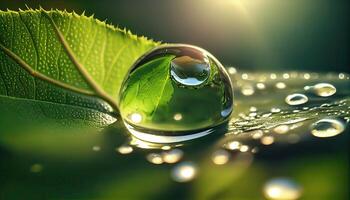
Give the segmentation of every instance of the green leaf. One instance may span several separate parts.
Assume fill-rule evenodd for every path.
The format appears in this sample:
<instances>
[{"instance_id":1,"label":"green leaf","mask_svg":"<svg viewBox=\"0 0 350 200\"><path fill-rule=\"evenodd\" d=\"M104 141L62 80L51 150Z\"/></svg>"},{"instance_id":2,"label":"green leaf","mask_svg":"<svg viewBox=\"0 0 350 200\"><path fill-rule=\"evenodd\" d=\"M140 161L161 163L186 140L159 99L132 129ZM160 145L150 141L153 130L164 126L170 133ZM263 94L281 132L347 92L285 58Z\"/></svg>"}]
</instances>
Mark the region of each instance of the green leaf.
<instances>
[{"instance_id":1,"label":"green leaf","mask_svg":"<svg viewBox=\"0 0 350 200\"><path fill-rule=\"evenodd\" d=\"M70 105L74 105L102 110L101 103L90 97L83 96L78 93L99 97L108 95L110 102L116 102L121 84L132 63L143 53L156 45L156 43L143 37L138 37L125 30L119 29L93 18L64 11L55 11L31 10L23 11L0 11L0 95ZM67 92L66 88L72 90L76 93ZM96 88L102 90L96 93Z\"/></svg>"}]
</instances>

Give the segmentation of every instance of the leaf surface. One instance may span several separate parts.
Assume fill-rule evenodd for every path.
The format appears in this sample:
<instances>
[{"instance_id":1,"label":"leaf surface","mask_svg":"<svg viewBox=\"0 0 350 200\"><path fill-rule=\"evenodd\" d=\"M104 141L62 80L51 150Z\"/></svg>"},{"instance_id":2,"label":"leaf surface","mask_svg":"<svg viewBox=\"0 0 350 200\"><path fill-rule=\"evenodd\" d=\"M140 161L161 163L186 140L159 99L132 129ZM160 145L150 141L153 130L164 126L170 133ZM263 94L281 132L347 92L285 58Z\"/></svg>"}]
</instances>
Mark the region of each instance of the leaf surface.
<instances>
[{"instance_id":1,"label":"leaf surface","mask_svg":"<svg viewBox=\"0 0 350 200\"><path fill-rule=\"evenodd\" d=\"M116 101L122 81L133 62L143 53L158 44L143 37L138 37L125 30L119 29L91 17L60 11L47 11L41 10L11 11L0 11L0 94L6 96L72 105L101 109L101 105L91 98L87 98L81 95L75 94L34 77L27 73L21 65L12 57L14 56L26 63L31 69L55 81L83 91L94 92L68 56L67 51L58 36L58 31L66 42L77 60L102 90Z\"/></svg>"}]
</instances>

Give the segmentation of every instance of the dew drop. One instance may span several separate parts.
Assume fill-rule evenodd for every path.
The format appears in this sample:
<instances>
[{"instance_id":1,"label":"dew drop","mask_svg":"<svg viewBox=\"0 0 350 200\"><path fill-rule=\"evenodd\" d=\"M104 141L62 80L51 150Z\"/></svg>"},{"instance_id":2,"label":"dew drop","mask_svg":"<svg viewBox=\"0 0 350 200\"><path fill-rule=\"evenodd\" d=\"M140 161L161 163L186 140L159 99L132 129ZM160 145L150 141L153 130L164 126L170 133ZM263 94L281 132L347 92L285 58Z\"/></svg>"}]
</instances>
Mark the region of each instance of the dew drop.
<instances>
[{"instance_id":1,"label":"dew drop","mask_svg":"<svg viewBox=\"0 0 350 200\"><path fill-rule=\"evenodd\" d=\"M239 152L247 152L249 150L249 146L247 145L242 145L239 150L241 151Z\"/></svg>"},{"instance_id":2,"label":"dew drop","mask_svg":"<svg viewBox=\"0 0 350 200\"><path fill-rule=\"evenodd\" d=\"M228 151L222 149L218 149L220 150L217 150L213 153L212 158L211 158L214 164L218 165L222 165L226 164L229 160L230 155Z\"/></svg>"},{"instance_id":3,"label":"dew drop","mask_svg":"<svg viewBox=\"0 0 350 200\"><path fill-rule=\"evenodd\" d=\"M274 200L295 200L299 199L302 193L302 189L297 183L290 179L286 178L274 178L265 183L263 190L264 195L267 199Z\"/></svg>"},{"instance_id":4,"label":"dew drop","mask_svg":"<svg viewBox=\"0 0 350 200\"><path fill-rule=\"evenodd\" d=\"M133 149L131 146L127 145L123 145L121 146L117 148L116 147L116 151L120 153L121 154L128 154L132 153Z\"/></svg>"},{"instance_id":5,"label":"dew drop","mask_svg":"<svg viewBox=\"0 0 350 200\"><path fill-rule=\"evenodd\" d=\"M162 156L159 154L155 153L151 153L147 155L146 158L149 162L157 165L162 164L164 162Z\"/></svg>"},{"instance_id":6,"label":"dew drop","mask_svg":"<svg viewBox=\"0 0 350 200\"><path fill-rule=\"evenodd\" d=\"M286 88L286 84L283 82L277 82L276 84L276 88L281 89L282 89Z\"/></svg>"},{"instance_id":7,"label":"dew drop","mask_svg":"<svg viewBox=\"0 0 350 200\"><path fill-rule=\"evenodd\" d=\"M266 88L265 84L263 83L257 83L256 86L259 90L262 90Z\"/></svg>"},{"instance_id":8,"label":"dew drop","mask_svg":"<svg viewBox=\"0 0 350 200\"><path fill-rule=\"evenodd\" d=\"M237 72L236 68L232 67L229 67L228 69L228 73L231 74L236 74Z\"/></svg>"},{"instance_id":9,"label":"dew drop","mask_svg":"<svg viewBox=\"0 0 350 200\"><path fill-rule=\"evenodd\" d=\"M312 88L312 89L316 95L323 97L328 97L334 95L336 92L336 88L332 85L328 83L319 83L315 85Z\"/></svg>"},{"instance_id":10,"label":"dew drop","mask_svg":"<svg viewBox=\"0 0 350 200\"><path fill-rule=\"evenodd\" d=\"M197 173L197 169L194 163L190 162L186 161L188 162L183 162L178 164L172 169L171 174L172 177L174 181L179 182L186 182L190 181L195 177Z\"/></svg>"},{"instance_id":11,"label":"dew drop","mask_svg":"<svg viewBox=\"0 0 350 200\"><path fill-rule=\"evenodd\" d=\"M242 86L241 90L242 94L246 96L250 96L254 94L255 92L254 88L250 85L246 85Z\"/></svg>"},{"instance_id":12,"label":"dew drop","mask_svg":"<svg viewBox=\"0 0 350 200\"><path fill-rule=\"evenodd\" d=\"M233 141L229 142L229 143L225 145L227 149L231 150L235 150L239 149L241 145L240 142L236 141Z\"/></svg>"},{"instance_id":13,"label":"dew drop","mask_svg":"<svg viewBox=\"0 0 350 200\"><path fill-rule=\"evenodd\" d=\"M274 143L274 137L270 136L265 136L261 138L261 143L264 145L270 145Z\"/></svg>"},{"instance_id":14,"label":"dew drop","mask_svg":"<svg viewBox=\"0 0 350 200\"><path fill-rule=\"evenodd\" d=\"M273 130L275 130L273 131L279 134L284 134L288 132L289 130L289 126L287 125L280 125L276 126Z\"/></svg>"},{"instance_id":15,"label":"dew drop","mask_svg":"<svg viewBox=\"0 0 350 200\"><path fill-rule=\"evenodd\" d=\"M271 110L271 113L277 113L281 112L281 109L279 108L271 108L270 112Z\"/></svg>"},{"instance_id":16,"label":"dew drop","mask_svg":"<svg viewBox=\"0 0 350 200\"><path fill-rule=\"evenodd\" d=\"M316 122L311 125L311 132L314 136L323 138L324 137L332 137L337 135L341 133L345 130L345 126L344 123L339 120L335 119L327 118L326 119L322 119Z\"/></svg>"},{"instance_id":17,"label":"dew drop","mask_svg":"<svg viewBox=\"0 0 350 200\"><path fill-rule=\"evenodd\" d=\"M306 104L304 103L308 102L308 97L303 94L297 93L296 93L288 95L285 99L285 102L290 105L297 105Z\"/></svg>"},{"instance_id":18,"label":"dew drop","mask_svg":"<svg viewBox=\"0 0 350 200\"><path fill-rule=\"evenodd\" d=\"M120 112L126 127L133 136L141 140L156 143L175 143L195 139L209 134L213 132L215 128L227 122L233 109L233 95L232 84L228 74L225 69L215 57L208 52L198 47L181 44L175 44L171 45L162 45L146 53L135 62L129 73L124 81L120 91L119 102ZM234 70L230 68L231 74Z\"/></svg>"},{"instance_id":19,"label":"dew drop","mask_svg":"<svg viewBox=\"0 0 350 200\"><path fill-rule=\"evenodd\" d=\"M162 156L163 157L163 161L167 163L172 163L170 164L178 162L183 156L183 151L179 149L174 149L163 153Z\"/></svg>"}]
</instances>

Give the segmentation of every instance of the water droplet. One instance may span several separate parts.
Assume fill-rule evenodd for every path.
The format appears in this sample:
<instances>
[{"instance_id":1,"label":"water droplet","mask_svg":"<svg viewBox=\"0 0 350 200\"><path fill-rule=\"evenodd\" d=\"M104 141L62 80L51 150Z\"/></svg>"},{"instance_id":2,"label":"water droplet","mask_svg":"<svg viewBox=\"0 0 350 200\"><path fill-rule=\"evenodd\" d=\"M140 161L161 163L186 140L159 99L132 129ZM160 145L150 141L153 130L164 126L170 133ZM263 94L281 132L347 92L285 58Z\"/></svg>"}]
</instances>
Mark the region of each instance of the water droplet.
<instances>
[{"instance_id":1,"label":"water droplet","mask_svg":"<svg viewBox=\"0 0 350 200\"><path fill-rule=\"evenodd\" d=\"M259 90L262 90L266 88L265 84L263 83L257 83L256 86Z\"/></svg>"},{"instance_id":2,"label":"water droplet","mask_svg":"<svg viewBox=\"0 0 350 200\"><path fill-rule=\"evenodd\" d=\"M123 145L119 147L115 150L117 151L121 154L130 154L133 150L133 148L131 146L127 145Z\"/></svg>"},{"instance_id":3,"label":"water droplet","mask_svg":"<svg viewBox=\"0 0 350 200\"><path fill-rule=\"evenodd\" d=\"M178 162L182 157L183 155L183 151L179 149L175 149L165 152L163 152L162 157L163 157L163 161L167 163L172 163L170 164Z\"/></svg>"},{"instance_id":4,"label":"water droplet","mask_svg":"<svg viewBox=\"0 0 350 200\"><path fill-rule=\"evenodd\" d=\"M226 164L229 160L230 155L228 151L221 149L217 150L213 153L211 160L212 158L213 163L217 165L221 165Z\"/></svg>"},{"instance_id":5,"label":"water droplet","mask_svg":"<svg viewBox=\"0 0 350 200\"><path fill-rule=\"evenodd\" d=\"M232 67L229 67L228 69L228 73L231 74L236 74L237 72L236 68Z\"/></svg>"},{"instance_id":6,"label":"water droplet","mask_svg":"<svg viewBox=\"0 0 350 200\"><path fill-rule=\"evenodd\" d=\"M256 112L257 110L257 108L253 106L252 107L251 106L249 110L251 111L249 112Z\"/></svg>"},{"instance_id":7,"label":"water droplet","mask_svg":"<svg viewBox=\"0 0 350 200\"><path fill-rule=\"evenodd\" d=\"M276 179L272 179L265 183L263 190L264 194L264 195L267 199L274 200L294 200L299 199L302 193L302 188L295 182L290 179L286 178L274 178Z\"/></svg>"},{"instance_id":8,"label":"water droplet","mask_svg":"<svg viewBox=\"0 0 350 200\"><path fill-rule=\"evenodd\" d=\"M240 147L240 143L237 141L232 141L230 142L225 145L227 149L234 150L241 148Z\"/></svg>"},{"instance_id":9,"label":"water droplet","mask_svg":"<svg viewBox=\"0 0 350 200\"><path fill-rule=\"evenodd\" d=\"M276 84L276 88L281 89L282 89L286 88L286 84L283 82L277 82Z\"/></svg>"},{"instance_id":10,"label":"water droplet","mask_svg":"<svg viewBox=\"0 0 350 200\"><path fill-rule=\"evenodd\" d=\"M270 136L265 136L261 138L261 143L265 145L270 145L274 143L274 137Z\"/></svg>"},{"instance_id":11,"label":"water droplet","mask_svg":"<svg viewBox=\"0 0 350 200\"><path fill-rule=\"evenodd\" d=\"M147 155L146 158L148 161L154 164L157 164L158 165L163 163L164 162L162 156L159 154L155 153L151 153Z\"/></svg>"},{"instance_id":12,"label":"water droplet","mask_svg":"<svg viewBox=\"0 0 350 200\"><path fill-rule=\"evenodd\" d=\"M303 75L305 77L303 78L307 80L310 79L310 77L311 77L309 73L306 73Z\"/></svg>"},{"instance_id":13,"label":"water droplet","mask_svg":"<svg viewBox=\"0 0 350 200\"><path fill-rule=\"evenodd\" d=\"M277 108L271 108L270 112L271 111L273 113L278 113L282 110L281 109Z\"/></svg>"},{"instance_id":14,"label":"water droplet","mask_svg":"<svg viewBox=\"0 0 350 200\"><path fill-rule=\"evenodd\" d=\"M183 162L176 165L172 170L171 175L174 181L181 182L186 182L190 181L195 177L197 173L197 169L194 163L190 162L186 161L188 162Z\"/></svg>"},{"instance_id":15,"label":"water droplet","mask_svg":"<svg viewBox=\"0 0 350 200\"><path fill-rule=\"evenodd\" d=\"M254 94L255 92L254 88L250 85L246 85L242 86L241 90L242 94L246 96L250 96Z\"/></svg>"},{"instance_id":16,"label":"water droplet","mask_svg":"<svg viewBox=\"0 0 350 200\"><path fill-rule=\"evenodd\" d=\"M263 135L263 131L261 130L256 130L252 131L252 138L255 139L260 139Z\"/></svg>"},{"instance_id":17,"label":"water droplet","mask_svg":"<svg viewBox=\"0 0 350 200\"><path fill-rule=\"evenodd\" d=\"M284 134L288 132L289 130L289 126L287 125L280 125L276 126L273 130L275 130L273 131L279 134Z\"/></svg>"},{"instance_id":18,"label":"water droplet","mask_svg":"<svg viewBox=\"0 0 350 200\"><path fill-rule=\"evenodd\" d=\"M232 111L233 105L233 92L230 79L224 67L219 63L217 59L208 52L195 46L179 44L180 45L166 45L160 46L147 53L137 60L131 69L123 84L120 92L119 103L120 110L124 123L131 134L140 139L148 142L159 143L175 143L193 139L204 136L213 132L216 127L227 122Z\"/></svg>"},{"instance_id":19,"label":"water droplet","mask_svg":"<svg viewBox=\"0 0 350 200\"><path fill-rule=\"evenodd\" d=\"M182 119L182 114L180 113L178 113L174 115L174 120L178 121Z\"/></svg>"},{"instance_id":20,"label":"water droplet","mask_svg":"<svg viewBox=\"0 0 350 200\"><path fill-rule=\"evenodd\" d=\"M327 119L322 119L316 122L311 125L311 132L314 136L323 138L324 137L332 137L337 135L341 133L345 130L345 126L344 123L339 120L335 119L325 118Z\"/></svg>"},{"instance_id":21,"label":"water droplet","mask_svg":"<svg viewBox=\"0 0 350 200\"><path fill-rule=\"evenodd\" d=\"M242 145L239 150L242 152L247 152L249 150L249 146L247 145Z\"/></svg>"},{"instance_id":22,"label":"water droplet","mask_svg":"<svg viewBox=\"0 0 350 200\"><path fill-rule=\"evenodd\" d=\"M270 76L271 79L276 79L277 77L278 76L274 73L270 74Z\"/></svg>"},{"instance_id":23,"label":"water droplet","mask_svg":"<svg viewBox=\"0 0 350 200\"><path fill-rule=\"evenodd\" d=\"M289 95L285 98L285 102L290 105L300 105L306 103L308 101L308 97L303 94L295 93L290 95Z\"/></svg>"},{"instance_id":24,"label":"water droplet","mask_svg":"<svg viewBox=\"0 0 350 200\"><path fill-rule=\"evenodd\" d=\"M284 79L289 79L290 77L291 76L287 73L284 73L283 76Z\"/></svg>"},{"instance_id":25,"label":"water droplet","mask_svg":"<svg viewBox=\"0 0 350 200\"><path fill-rule=\"evenodd\" d=\"M319 83L310 88L314 91L314 93L317 95L323 97L328 97L334 95L336 92L336 88L332 85L328 83Z\"/></svg>"}]
</instances>

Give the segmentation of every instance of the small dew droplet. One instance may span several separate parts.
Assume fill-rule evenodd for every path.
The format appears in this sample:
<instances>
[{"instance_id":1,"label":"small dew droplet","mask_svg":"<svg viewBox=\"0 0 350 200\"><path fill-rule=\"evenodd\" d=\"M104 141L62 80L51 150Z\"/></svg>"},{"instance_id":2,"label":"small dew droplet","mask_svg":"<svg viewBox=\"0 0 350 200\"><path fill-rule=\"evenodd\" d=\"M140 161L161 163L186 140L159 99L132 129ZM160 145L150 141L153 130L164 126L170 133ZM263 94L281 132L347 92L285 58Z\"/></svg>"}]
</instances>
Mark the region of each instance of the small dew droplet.
<instances>
[{"instance_id":1,"label":"small dew droplet","mask_svg":"<svg viewBox=\"0 0 350 200\"><path fill-rule=\"evenodd\" d=\"M272 136L265 136L261 138L261 143L265 145L270 145L274 143L274 137Z\"/></svg>"},{"instance_id":2,"label":"small dew droplet","mask_svg":"<svg viewBox=\"0 0 350 200\"><path fill-rule=\"evenodd\" d=\"M306 95L297 93L296 93L288 95L285 99L285 102L290 105L297 105L306 104L304 103L308 102L308 97Z\"/></svg>"},{"instance_id":3,"label":"small dew droplet","mask_svg":"<svg viewBox=\"0 0 350 200\"><path fill-rule=\"evenodd\" d=\"M170 164L178 162L183 156L183 151L179 149L175 149L165 152L163 152L162 157L163 157L163 161L167 163L171 163Z\"/></svg>"},{"instance_id":4,"label":"small dew droplet","mask_svg":"<svg viewBox=\"0 0 350 200\"><path fill-rule=\"evenodd\" d=\"M276 126L273 130L275 130L273 131L279 134L284 134L288 132L289 130L289 126L287 125L280 125Z\"/></svg>"},{"instance_id":5,"label":"small dew droplet","mask_svg":"<svg viewBox=\"0 0 350 200\"><path fill-rule=\"evenodd\" d=\"M334 95L336 92L336 88L332 85L328 83L319 83L315 85L312 88L315 94L322 97L328 97Z\"/></svg>"},{"instance_id":6,"label":"small dew droplet","mask_svg":"<svg viewBox=\"0 0 350 200\"><path fill-rule=\"evenodd\" d=\"M286 84L283 82L277 82L276 84L276 88L281 89L282 89L286 88Z\"/></svg>"},{"instance_id":7,"label":"small dew droplet","mask_svg":"<svg viewBox=\"0 0 350 200\"><path fill-rule=\"evenodd\" d=\"M222 149L218 149L220 150L217 150L213 153L212 158L211 158L214 164L218 165L222 165L226 164L229 160L230 155L228 151Z\"/></svg>"},{"instance_id":8,"label":"small dew droplet","mask_svg":"<svg viewBox=\"0 0 350 200\"><path fill-rule=\"evenodd\" d=\"M124 145L119 147L115 150L117 151L121 154L128 154L132 153L133 149L132 147L127 145Z\"/></svg>"},{"instance_id":9,"label":"small dew droplet","mask_svg":"<svg viewBox=\"0 0 350 200\"><path fill-rule=\"evenodd\" d=\"M197 169L194 163L190 162L186 161L188 162L183 162L178 164L172 169L171 174L172 177L174 181L179 182L187 182L193 180L197 173Z\"/></svg>"},{"instance_id":10,"label":"small dew droplet","mask_svg":"<svg viewBox=\"0 0 350 200\"><path fill-rule=\"evenodd\" d=\"M297 183L290 179L286 178L274 178L276 179L272 179L265 183L263 190L264 194L265 197L270 200L295 200L299 199L302 193L302 189Z\"/></svg>"},{"instance_id":11,"label":"small dew droplet","mask_svg":"<svg viewBox=\"0 0 350 200\"><path fill-rule=\"evenodd\" d=\"M156 164L158 165L163 163L164 162L162 156L159 154L155 153L151 153L147 155L146 158L150 163Z\"/></svg>"},{"instance_id":12,"label":"small dew droplet","mask_svg":"<svg viewBox=\"0 0 350 200\"><path fill-rule=\"evenodd\" d=\"M250 96L254 94L255 92L254 88L250 85L246 85L242 86L241 90L242 94L246 96Z\"/></svg>"}]
</instances>

